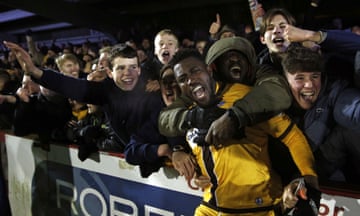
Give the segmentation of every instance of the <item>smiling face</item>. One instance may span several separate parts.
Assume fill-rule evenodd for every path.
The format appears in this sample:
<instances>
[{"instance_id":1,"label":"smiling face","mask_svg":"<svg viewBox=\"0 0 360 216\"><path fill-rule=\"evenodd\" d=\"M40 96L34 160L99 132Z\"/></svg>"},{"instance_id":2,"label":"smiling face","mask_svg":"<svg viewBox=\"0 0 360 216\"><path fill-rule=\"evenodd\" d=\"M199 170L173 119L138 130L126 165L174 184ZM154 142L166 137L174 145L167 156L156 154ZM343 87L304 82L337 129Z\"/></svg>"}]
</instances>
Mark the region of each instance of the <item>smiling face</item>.
<instances>
[{"instance_id":1,"label":"smiling face","mask_svg":"<svg viewBox=\"0 0 360 216\"><path fill-rule=\"evenodd\" d=\"M213 99L215 99L215 82L211 76L211 71L206 67L205 63L194 57L188 57L174 65L174 70L176 79L179 86L180 86L181 92L188 96L200 106L205 107L211 104Z\"/></svg>"},{"instance_id":2,"label":"smiling face","mask_svg":"<svg viewBox=\"0 0 360 216\"><path fill-rule=\"evenodd\" d=\"M272 17L268 25L267 25L263 36L261 36L261 42L267 46L271 54L272 53L278 53L285 52L287 48L290 44L290 42L284 38L284 30L286 26L286 24L290 24L288 22L283 15L277 14Z\"/></svg>"},{"instance_id":3,"label":"smiling face","mask_svg":"<svg viewBox=\"0 0 360 216\"><path fill-rule=\"evenodd\" d=\"M155 43L154 41L155 48L154 53L162 64L167 64L172 58L177 51L178 49L178 42L177 38L173 35L172 34L162 33L163 34L158 34L155 38Z\"/></svg>"},{"instance_id":4,"label":"smiling face","mask_svg":"<svg viewBox=\"0 0 360 216\"><path fill-rule=\"evenodd\" d=\"M132 58L116 57L115 57L112 62L112 68L111 77L119 88L125 91L129 91L133 90L137 83L141 72L140 68L138 64L138 60L137 57Z\"/></svg>"},{"instance_id":5,"label":"smiling face","mask_svg":"<svg viewBox=\"0 0 360 216\"><path fill-rule=\"evenodd\" d=\"M296 102L302 109L307 110L311 108L315 103L318 98L321 88L321 72L296 72L294 73L285 73L285 75L290 86L291 91Z\"/></svg>"},{"instance_id":6,"label":"smiling face","mask_svg":"<svg viewBox=\"0 0 360 216\"><path fill-rule=\"evenodd\" d=\"M181 91L176 81L174 73L172 69L170 67L163 72L161 77L160 84L161 89L162 97L166 105L167 106L171 105L180 94Z\"/></svg>"},{"instance_id":7,"label":"smiling face","mask_svg":"<svg viewBox=\"0 0 360 216\"><path fill-rule=\"evenodd\" d=\"M79 76L80 67L78 62L75 62L71 60L65 60L62 65L58 65L60 66L59 68L61 73L67 76L69 76L73 77L78 78Z\"/></svg>"},{"instance_id":8,"label":"smiling face","mask_svg":"<svg viewBox=\"0 0 360 216\"><path fill-rule=\"evenodd\" d=\"M69 76L77 78L79 77L80 69L80 67L78 59L75 55L71 54L62 54L62 55L56 58L55 61L61 73L67 76Z\"/></svg>"}]
</instances>

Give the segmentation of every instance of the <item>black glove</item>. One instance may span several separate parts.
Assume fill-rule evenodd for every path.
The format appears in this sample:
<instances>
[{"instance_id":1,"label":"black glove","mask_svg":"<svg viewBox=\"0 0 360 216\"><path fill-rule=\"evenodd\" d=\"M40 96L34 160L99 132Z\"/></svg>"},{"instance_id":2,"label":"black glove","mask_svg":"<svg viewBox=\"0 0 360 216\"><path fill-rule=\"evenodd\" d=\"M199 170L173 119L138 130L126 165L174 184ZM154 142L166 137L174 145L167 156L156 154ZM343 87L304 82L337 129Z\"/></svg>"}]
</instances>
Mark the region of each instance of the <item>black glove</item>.
<instances>
[{"instance_id":1,"label":"black glove","mask_svg":"<svg viewBox=\"0 0 360 216\"><path fill-rule=\"evenodd\" d=\"M186 116L185 122L187 126L188 129L192 128L196 128L195 129L191 131L193 136L191 140L199 145L206 145L205 141L205 137L209 128L211 125L213 121L214 121L223 115L226 111L226 109L219 108L217 105L207 108L202 108L198 106L196 106L189 110Z\"/></svg>"},{"instance_id":2,"label":"black glove","mask_svg":"<svg viewBox=\"0 0 360 216\"><path fill-rule=\"evenodd\" d=\"M81 137L84 144L89 144L96 143L97 140L102 134L101 128L98 126L89 125L84 127L79 130L79 136Z\"/></svg>"},{"instance_id":3,"label":"black glove","mask_svg":"<svg viewBox=\"0 0 360 216\"><path fill-rule=\"evenodd\" d=\"M110 136L111 137L102 137L98 139L97 144L97 148L102 151L120 152L120 153L124 151L124 146L119 143L114 137Z\"/></svg>"},{"instance_id":4,"label":"black glove","mask_svg":"<svg viewBox=\"0 0 360 216\"><path fill-rule=\"evenodd\" d=\"M94 126L90 125L89 126L85 126L85 127L80 129L78 135L78 142L79 146L78 153L78 158L82 161L86 160L91 154L98 151L97 144L97 140L101 135L101 128L97 126Z\"/></svg>"}]
</instances>

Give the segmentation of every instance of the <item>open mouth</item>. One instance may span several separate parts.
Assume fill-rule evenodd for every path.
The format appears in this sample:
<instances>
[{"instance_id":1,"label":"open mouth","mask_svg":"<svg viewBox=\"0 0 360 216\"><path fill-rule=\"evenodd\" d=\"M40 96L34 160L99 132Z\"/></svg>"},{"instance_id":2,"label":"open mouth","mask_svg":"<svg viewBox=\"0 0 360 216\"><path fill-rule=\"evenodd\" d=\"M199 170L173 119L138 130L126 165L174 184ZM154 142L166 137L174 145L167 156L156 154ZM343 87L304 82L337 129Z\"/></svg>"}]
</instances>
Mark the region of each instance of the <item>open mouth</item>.
<instances>
[{"instance_id":1,"label":"open mouth","mask_svg":"<svg viewBox=\"0 0 360 216\"><path fill-rule=\"evenodd\" d=\"M134 79L132 78L125 78L127 79L122 79L122 82L127 85L131 85L134 81Z\"/></svg>"},{"instance_id":2,"label":"open mouth","mask_svg":"<svg viewBox=\"0 0 360 216\"><path fill-rule=\"evenodd\" d=\"M231 76L236 79L239 79L241 76L241 71L242 71L240 66L236 65L235 65L231 67L230 70Z\"/></svg>"},{"instance_id":3,"label":"open mouth","mask_svg":"<svg viewBox=\"0 0 360 216\"><path fill-rule=\"evenodd\" d=\"M169 51L164 51L162 54L163 57L169 57L170 55Z\"/></svg>"},{"instance_id":4,"label":"open mouth","mask_svg":"<svg viewBox=\"0 0 360 216\"><path fill-rule=\"evenodd\" d=\"M169 90L165 92L165 96L167 101L171 102L175 101L176 98L175 97L174 91L171 91Z\"/></svg>"},{"instance_id":5,"label":"open mouth","mask_svg":"<svg viewBox=\"0 0 360 216\"><path fill-rule=\"evenodd\" d=\"M313 98L315 94L315 93L314 91L311 91L307 92L301 92L300 94L302 98L306 101L311 101Z\"/></svg>"},{"instance_id":6,"label":"open mouth","mask_svg":"<svg viewBox=\"0 0 360 216\"><path fill-rule=\"evenodd\" d=\"M194 97L194 99L200 100L205 97L205 88L200 85L197 85L197 87L196 85L194 89L193 87L192 94Z\"/></svg>"},{"instance_id":7,"label":"open mouth","mask_svg":"<svg viewBox=\"0 0 360 216\"><path fill-rule=\"evenodd\" d=\"M170 52L168 51L164 51L161 55L162 58L164 62L168 62L170 59Z\"/></svg>"},{"instance_id":8,"label":"open mouth","mask_svg":"<svg viewBox=\"0 0 360 216\"><path fill-rule=\"evenodd\" d=\"M273 43L275 43L277 45L281 45L286 41L282 38L275 38L274 40L273 38Z\"/></svg>"}]
</instances>

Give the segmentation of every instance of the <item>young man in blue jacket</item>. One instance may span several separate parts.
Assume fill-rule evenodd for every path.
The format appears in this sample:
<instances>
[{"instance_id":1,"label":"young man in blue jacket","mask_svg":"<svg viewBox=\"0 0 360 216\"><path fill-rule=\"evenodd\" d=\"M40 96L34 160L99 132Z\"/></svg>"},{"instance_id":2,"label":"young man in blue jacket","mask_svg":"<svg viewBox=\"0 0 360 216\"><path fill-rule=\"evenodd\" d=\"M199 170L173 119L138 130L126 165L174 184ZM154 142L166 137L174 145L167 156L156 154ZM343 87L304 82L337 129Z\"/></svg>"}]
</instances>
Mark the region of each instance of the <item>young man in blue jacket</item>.
<instances>
[{"instance_id":1,"label":"young man in blue jacket","mask_svg":"<svg viewBox=\"0 0 360 216\"><path fill-rule=\"evenodd\" d=\"M360 89L352 88L346 80L339 80L332 82L328 82L326 71L324 71L323 58L319 53L304 47L291 46L285 54L282 65L294 99L293 104L287 112L290 117L295 120L297 124L304 132L315 155L320 180L326 180L330 177L338 170L343 171L346 181L355 184L359 184L360 176L359 157L360 159L360 148L358 144L360 137ZM351 170L347 169L351 166Z\"/></svg>"},{"instance_id":2,"label":"young man in blue jacket","mask_svg":"<svg viewBox=\"0 0 360 216\"><path fill-rule=\"evenodd\" d=\"M145 85L139 78L141 71L136 51L132 48L124 44L117 45L112 48L109 59L110 66L112 70L108 75L110 78L100 82L90 81L65 76L51 70L42 70L34 65L28 53L15 43L8 42L4 42L6 46L17 53L18 60L26 74L30 75L42 85L73 99L86 103L94 104L102 106L114 130L126 145L124 152L126 161L134 165L140 165L141 174L144 178L156 171L162 166L164 157L170 158L172 152L167 143L166 138L159 133L157 125L158 116L160 111L164 106L159 92L145 92Z\"/></svg>"}]
</instances>

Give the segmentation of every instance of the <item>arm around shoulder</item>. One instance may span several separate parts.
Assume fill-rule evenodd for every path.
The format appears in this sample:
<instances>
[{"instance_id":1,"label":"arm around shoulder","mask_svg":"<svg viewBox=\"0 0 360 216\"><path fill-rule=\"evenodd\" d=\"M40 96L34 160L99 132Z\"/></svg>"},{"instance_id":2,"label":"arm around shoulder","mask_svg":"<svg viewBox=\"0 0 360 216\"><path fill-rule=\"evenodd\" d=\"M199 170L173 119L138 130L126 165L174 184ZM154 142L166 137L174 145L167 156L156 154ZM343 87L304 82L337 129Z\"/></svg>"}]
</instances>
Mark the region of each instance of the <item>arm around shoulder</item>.
<instances>
[{"instance_id":1,"label":"arm around shoulder","mask_svg":"<svg viewBox=\"0 0 360 216\"><path fill-rule=\"evenodd\" d=\"M192 103L190 100L183 96L176 98L176 100L173 104L166 108L161 111L159 116L158 123L159 130L162 135L169 137L181 136L185 134L186 130L184 126L184 124L186 117L188 110L187 112L187 107L189 107Z\"/></svg>"},{"instance_id":2,"label":"arm around shoulder","mask_svg":"<svg viewBox=\"0 0 360 216\"><path fill-rule=\"evenodd\" d=\"M287 82L284 77L278 74L270 73L263 73L257 80L256 84L248 94L243 98L235 102L232 108L238 117L242 117L238 114L241 110L248 118L248 123L253 124L259 123L263 121L267 120L273 116L289 108L292 102L292 98ZM238 118L240 126L245 126L243 120L239 119Z\"/></svg>"}]
</instances>

